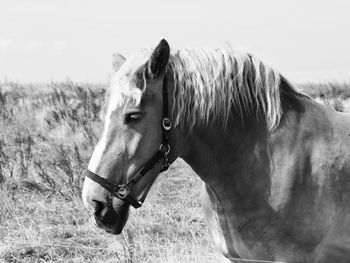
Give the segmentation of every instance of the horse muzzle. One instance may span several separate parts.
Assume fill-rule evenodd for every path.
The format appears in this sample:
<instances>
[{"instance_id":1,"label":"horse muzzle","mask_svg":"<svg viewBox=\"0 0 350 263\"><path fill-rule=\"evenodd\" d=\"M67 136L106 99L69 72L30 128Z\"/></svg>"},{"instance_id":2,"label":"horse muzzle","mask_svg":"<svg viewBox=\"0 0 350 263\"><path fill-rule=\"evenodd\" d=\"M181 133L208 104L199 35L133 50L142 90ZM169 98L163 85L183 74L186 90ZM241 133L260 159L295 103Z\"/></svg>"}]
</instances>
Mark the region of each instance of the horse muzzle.
<instances>
[{"instance_id":1,"label":"horse muzzle","mask_svg":"<svg viewBox=\"0 0 350 263\"><path fill-rule=\"evenodd\" d=\"M121 233L127 221L129 214L129 205L124 201L113 197L112 204L105 204L100 202L94 201L94 218L97 226L105 230L106 232L117 235Z\"/></svg>"}]
</instances>

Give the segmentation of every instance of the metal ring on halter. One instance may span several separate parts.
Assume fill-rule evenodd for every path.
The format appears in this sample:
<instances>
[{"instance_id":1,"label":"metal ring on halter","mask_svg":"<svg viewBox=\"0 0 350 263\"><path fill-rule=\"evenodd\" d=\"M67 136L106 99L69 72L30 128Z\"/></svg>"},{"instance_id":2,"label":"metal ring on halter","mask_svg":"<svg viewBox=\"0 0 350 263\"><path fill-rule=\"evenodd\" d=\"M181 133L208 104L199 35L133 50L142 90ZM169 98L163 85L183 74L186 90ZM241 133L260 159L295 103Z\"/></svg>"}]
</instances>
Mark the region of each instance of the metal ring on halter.
<instances>
[{"instance_id":1,"label":"metal ring on halter","mask_svg":"<svg viewBox=\"0 0 350 263\"><path fill-rule=\"evenodd\" d=\"M161 170L162 172L168 170L168 169L170 165L169 163L165 163L167 164L163 164Z\"/></svg>"},{"instance_id":2,"label":"metal ring on halter","mask_svg":"<svg viewBox=\"0 0 350 263\"><path fill-rule=\"evenodd\" d=\"M123 200L125 200L129 194L130 193L130 189L125 185L118 185L119 189L116 192L117 197Z\"/></svg>"},{"instance_id":3,"label":"metal ring on halter","mask_svg":"<svg viewBox=\"0 0 350 263\"><path fill-rule=\"evenodd\" d=\"M166 155L168 155L170 153L171 149L170 145L168 144L160 144L159 148L159 152L160 151Z\"/></svg>"},{"instance_id":4,"label":"metal ring on halter","mask_svg":"<svg viewBox=\"0 0 350 263\"><path fill-rule=\"evenodd\" d=\"M169 118L166 117L162 119L162 125L164 129L168 131L172 128L172 124Z\"/></svg>"}]
</instances>

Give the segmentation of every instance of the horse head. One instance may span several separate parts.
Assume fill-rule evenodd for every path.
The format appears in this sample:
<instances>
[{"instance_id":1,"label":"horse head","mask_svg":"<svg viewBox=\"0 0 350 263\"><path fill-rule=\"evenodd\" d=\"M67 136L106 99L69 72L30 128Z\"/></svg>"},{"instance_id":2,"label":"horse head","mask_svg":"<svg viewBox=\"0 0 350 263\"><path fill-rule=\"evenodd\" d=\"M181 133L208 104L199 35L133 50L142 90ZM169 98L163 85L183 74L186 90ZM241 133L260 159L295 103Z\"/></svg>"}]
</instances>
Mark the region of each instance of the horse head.
<instances>
[{"instance_id":1,"label":"horse head","mask_svg":"<svg viewBox=\"0 0 350 263\"><path fill-rule=\"evenodd\" d=\"M111 233L120 234L128 218L130 204L136 208L141 205L159 173L167 168L177 157L176 148L173 142L169 142L169 134L173 138L177 130L172 127L168 110L172 105L168 102L168 90L172 89L167 77L167 67L170 55L170 47L166 41L162 40L154 50L146 50L138 53L129 59L126 59L120 55L114 55L115 74L111 82L111 86L108 92L103 132L94 150L88 166L89 173L85 180L83 190L83 199L85 206L90 208L93 212L96 224Z\"/></svg>"}]
</instances>

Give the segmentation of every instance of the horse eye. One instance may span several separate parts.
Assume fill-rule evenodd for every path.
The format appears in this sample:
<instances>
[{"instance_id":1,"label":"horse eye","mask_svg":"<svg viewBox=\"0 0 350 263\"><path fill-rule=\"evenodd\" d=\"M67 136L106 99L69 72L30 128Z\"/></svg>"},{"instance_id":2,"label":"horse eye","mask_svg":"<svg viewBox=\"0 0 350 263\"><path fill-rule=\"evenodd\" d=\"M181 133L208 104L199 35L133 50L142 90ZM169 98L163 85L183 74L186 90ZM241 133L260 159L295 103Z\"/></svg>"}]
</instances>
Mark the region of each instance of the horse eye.
<instances>
[{"instance_id":1,"label":"horse eye","mask_svg":"<svg viewBox=\"0 0 350 263\"><path fill-rule=\"evenodd\" d=\"M142 113L140 112L133 112L129 113L126 113L124 119L125 124L130 124L136 122L140 120L142 116Z\"/></svg>"}]
</instances>

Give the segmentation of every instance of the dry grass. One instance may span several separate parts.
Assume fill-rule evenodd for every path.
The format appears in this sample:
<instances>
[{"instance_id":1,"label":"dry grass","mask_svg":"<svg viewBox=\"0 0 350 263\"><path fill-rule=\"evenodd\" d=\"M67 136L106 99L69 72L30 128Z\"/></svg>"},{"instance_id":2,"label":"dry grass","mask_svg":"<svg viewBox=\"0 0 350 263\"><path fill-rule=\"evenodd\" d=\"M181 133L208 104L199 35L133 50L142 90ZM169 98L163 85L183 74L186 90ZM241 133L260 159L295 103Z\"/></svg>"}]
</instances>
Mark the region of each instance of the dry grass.
<instances>
[{"instance_id":1,"label":"dry grass","mask_svg":"<svg viewBox=\"0 0 350 263\"><path fill-rule=\"evenodd\" d=\"M218 255L214 248L202 217L198 198L200 182L188 166L180 161L171 166L170 170L159 178L148 197L144 207L138 210L133 210L123 235L113 236L93 227L80 199L80 193L87 162L97 138L101 122L98 117L104 92L103 86L95 86L87 84L80 86L69 81L64 83L54 83L43 85L22 85L15 83L0 84L0 257L0 262L217 262ZM342 111L347 111L350 92L347 84L314 85L310 84L299 87L313 96Z\"/></svg>"},{"instance_id":2,"label":"dry grass","mask_svg":"<svg viewBox=\"0 0 350 263\"><path fill-rule=\"evenodd\" d=\"M160 179L151 193L144 207L137 211L133 211L125 231L122 236L113 236L93 227L79 197L73 198L68 201L63 197L44 194L32 190L20 189L13 191L2 191L0 208L1 222L0 233L3 238L0 250L1 257L7 262L215 262L215 253L210 242L202 219L198 202L198 181L191 174L191 170L183 169L182 175L174 177L174 169ZM186 183L189 187L184 187Z\"/></svg>"},{"instance_id":3,"label":"dry grass","mask_svg":"<svg viewBox=\"0 0 350 263\"><path fill-rule=\"evenodd\" d=\"M304 84L299 86L299 89L308 94L320 102L325 104L333 108L338 111L343 112L350 112L350 83L344 82L333 82L329 83L317 83L319 84L310 83Z\"/></svg>"},{"instance_id":4,"label":"dry grass","mask_svg":"<svg viewBox=\"0 0 350 263\"><path fill-rule=\"evenodd\" d=\"M0 204L0 261L11 262L215 262L216 254L206 230L202 217L198 200L200 182L190 169L181 162L177 162L170 170L159 179L143 208L137 211L133 210L123 236L113 236L93 227L80 199L80 193L88 159L96 142L100 121L98 117L104 92L103 87L86 85L82 87L71 82L38 86L9 83L2 85L0 93L0 179L1 183Z\"/></svg>"}]
</instances>

